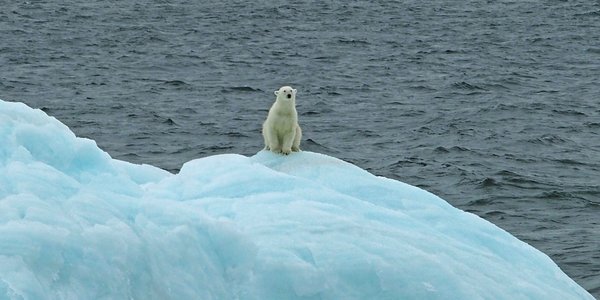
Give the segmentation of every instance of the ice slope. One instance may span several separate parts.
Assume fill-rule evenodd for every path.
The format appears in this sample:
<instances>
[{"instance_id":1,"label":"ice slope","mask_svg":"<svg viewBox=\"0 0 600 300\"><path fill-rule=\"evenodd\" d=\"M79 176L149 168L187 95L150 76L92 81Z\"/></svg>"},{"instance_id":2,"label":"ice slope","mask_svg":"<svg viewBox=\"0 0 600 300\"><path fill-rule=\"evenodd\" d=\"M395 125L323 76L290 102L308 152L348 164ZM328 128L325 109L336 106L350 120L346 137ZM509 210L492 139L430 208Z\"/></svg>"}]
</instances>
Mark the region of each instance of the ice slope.
<instances>
[{"instance_id":1,"label":"ice slope","mask_svg":"<svg viewBox=\"0 0 600 300\"><path fill-rule=\"evenodd\" d=\"M190 161L175 175L149 165L136 165L113 159L91 140L78 138L64 125L41 111L32 109L23 104L0 101L0 299L594 299L591 295L569 278L544 254L483 219L455 208L433 194L400 182L375 176L349 163L321 154L305 152L284 156L262 151L251 157L232 154L213 156Z\"/></svg>"}]
</instances>

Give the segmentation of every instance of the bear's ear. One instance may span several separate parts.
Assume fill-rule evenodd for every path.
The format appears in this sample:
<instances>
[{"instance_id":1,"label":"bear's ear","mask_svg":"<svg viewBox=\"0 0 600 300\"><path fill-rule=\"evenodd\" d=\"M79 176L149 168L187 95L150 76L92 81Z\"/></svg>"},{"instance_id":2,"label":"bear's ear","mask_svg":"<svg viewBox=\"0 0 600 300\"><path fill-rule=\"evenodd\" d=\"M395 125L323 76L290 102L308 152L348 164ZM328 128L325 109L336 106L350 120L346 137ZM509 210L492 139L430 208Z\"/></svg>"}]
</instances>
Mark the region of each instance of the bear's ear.
<instances>
[{"instance_id":1,"label":"bear's ear","mask_svg":"<svg viewBox=\"0 0 600 300\"><path fill-rule=\"evenodd\" d=\"M275 92L274 90L274 94L277 96L279 92L277 89Z\"/></svg>"}]
</instances>

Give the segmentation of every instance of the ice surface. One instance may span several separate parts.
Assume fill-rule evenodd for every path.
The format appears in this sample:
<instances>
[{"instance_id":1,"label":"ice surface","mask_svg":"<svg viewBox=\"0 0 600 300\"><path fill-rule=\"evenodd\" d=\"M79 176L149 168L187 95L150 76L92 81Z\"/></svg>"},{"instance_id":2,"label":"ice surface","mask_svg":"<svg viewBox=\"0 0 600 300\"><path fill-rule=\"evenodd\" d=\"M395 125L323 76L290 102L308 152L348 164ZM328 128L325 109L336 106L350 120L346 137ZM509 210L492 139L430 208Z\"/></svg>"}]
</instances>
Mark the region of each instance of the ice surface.
<instances>
[{"instance_id":1,"label":"ice surface","mask_svg":"<svg viewBox=\"0 0 600 300\"><path fill-rule=\"evenodd\" d=\"M262 151L251 157L232 154L213 156L190 161L175 175L149 165L136 165L112 159L91 140L78 138L64 125L39 110L0 100L0 299L594 299L591 295L569 278L547 256L483 219L455 208L433 194L400 182L375 176L349 163L321 154L305 152L284 156Z\"/></svg>"}]
</instances>

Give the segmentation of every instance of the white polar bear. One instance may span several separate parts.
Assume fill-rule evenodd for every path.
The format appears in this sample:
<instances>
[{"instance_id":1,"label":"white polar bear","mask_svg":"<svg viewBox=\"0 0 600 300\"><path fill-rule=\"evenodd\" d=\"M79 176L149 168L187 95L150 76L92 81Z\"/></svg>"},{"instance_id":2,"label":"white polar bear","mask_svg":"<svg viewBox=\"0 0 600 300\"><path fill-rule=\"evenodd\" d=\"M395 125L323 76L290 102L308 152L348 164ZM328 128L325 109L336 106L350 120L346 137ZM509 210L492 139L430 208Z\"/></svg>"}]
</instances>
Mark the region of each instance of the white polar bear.
<instances>
[{"instance_id":1,"label":"white polar bear","mask_svg":"<svg viewBox=\"0 0 600 300\"><path fill-rule=\"evenodd\" d=\"M299 147L302 134L301 128L298 124L298 116L295 106L295 102L297 90L293 89L289 86L282 86L279 90L274 92L276 96L276 100L270 109L267 118L263 124L263 128L262 132L265 144L265 149L277 153L281 153L287 155L293 151L296 152L300 151Z\"/></svg>"}]
</instances>

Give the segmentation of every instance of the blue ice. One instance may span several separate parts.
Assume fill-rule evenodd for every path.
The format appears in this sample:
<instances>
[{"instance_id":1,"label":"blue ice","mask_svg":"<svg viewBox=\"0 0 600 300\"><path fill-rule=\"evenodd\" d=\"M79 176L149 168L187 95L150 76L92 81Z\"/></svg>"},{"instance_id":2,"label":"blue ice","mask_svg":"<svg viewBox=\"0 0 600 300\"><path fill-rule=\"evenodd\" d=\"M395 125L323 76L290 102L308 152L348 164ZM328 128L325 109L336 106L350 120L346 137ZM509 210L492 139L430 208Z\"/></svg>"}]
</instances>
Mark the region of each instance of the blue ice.
<instances>
[{"instance_id":1,"label":"blue ice","mask_svg":"<svg viewBox=\"0 0 600 300\"><path fill-rule=\"evenodd\" d=\"M591 295L561 271L549 257L494 225L472 214L456 209L440 198L419 188L371 174L347 162L325 155L306 151L285 156L262 151L251 157L233 154L211 156L187 162L176 175L149 165L137 165L113 159L91 140L77 137L59 121L21 103L0 101L0 299L594 299Z\"/></svg>"}]
</instances>

